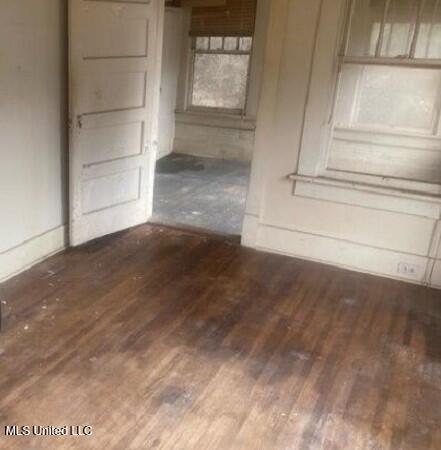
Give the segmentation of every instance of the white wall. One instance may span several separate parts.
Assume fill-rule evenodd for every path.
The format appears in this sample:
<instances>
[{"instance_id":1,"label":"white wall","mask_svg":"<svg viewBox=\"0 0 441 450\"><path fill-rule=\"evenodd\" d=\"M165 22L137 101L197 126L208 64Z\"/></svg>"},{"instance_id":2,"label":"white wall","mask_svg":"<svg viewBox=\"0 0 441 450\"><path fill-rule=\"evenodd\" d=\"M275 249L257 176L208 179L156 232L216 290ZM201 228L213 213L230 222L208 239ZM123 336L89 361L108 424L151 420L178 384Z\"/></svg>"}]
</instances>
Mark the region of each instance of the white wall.
<instances>
[{"instance_id":1,"label":"white wall","mask_svg":"<svg viewBox=\"0 0 441 450\"><path fill-rule=\"evenodd\" d=\"M187 111L176 113L176 130L174 144L174 151L180 153L204 157L208 157L249 162L252 158L254 148L255 118L234 117L226 115Z\"/></svg>"},{"instance_id":2,"label":"white wall","mask_svg":"<svg viewBox=\"0 0 441 450\"><path fill-rule=\"evenodd\" d=\"M0 7L0 281L63 247L65 243L66 203L66 145L67 105L66 73L67 69L66 46L67 33L66 24L66 2L58 0L2 0Z\"/></svg>"},{"instance_id":3,"label":"white wall","mask_svg":"<svg viewBox=\"0 0 441 450\"><path fill-rule=\"evenodd\" d=\"M441 204L438 197L414 197L406 195L368 192L359 186L322 185L306 181L293 181L288 178L288 174L297 172L299 153L305 121L305 112L308 101L317 26L322 0L278 0L271 3L270 25L265 60L263 89L257 122L256 142L243 236L243 244L251 247L323 262L360 271L373 273L414 282L441 286L441 228L440 224ZM404 263L414 268L414 273L404 273L399 269ZM312 147L305 151L315 151ZM332 4L332 0L323 0Z\"/></svg>"},{"instance_id":4,"label":"white wall","mask_svg":"<svg viewBox=\"0 0 441 450\"><path fill-rule=\"evenodd\" d=\"M177 96L178 76L179 76L182 38L182 8L165 8L163 46L161 84L160 110L159 125L159 146L158 157L161 158L172 152L175 133L175 113Z\"/></svg>"},{"instance_id":5,"label":"white wall","mask_svg":"<svg viewBox=\"0 0 441 450\"><path fill-rule=\"evenodd\" d=\"M249 80L247 103L244 117L239 116L211 113L188 111L187 106L187 94L189 86L189 66L191 62L191 55L189 42L190 8L184 8L184 21L182 37L183 45L181 60L181 69L179 82L176 121L176 133L174 147L175 152L208 157L247 161L251 161L254 150L255 122L262 84L262 71L268 23L268 14L270 6L270 0L258 0L254 41Z\"/></svg>"}]
</instances>

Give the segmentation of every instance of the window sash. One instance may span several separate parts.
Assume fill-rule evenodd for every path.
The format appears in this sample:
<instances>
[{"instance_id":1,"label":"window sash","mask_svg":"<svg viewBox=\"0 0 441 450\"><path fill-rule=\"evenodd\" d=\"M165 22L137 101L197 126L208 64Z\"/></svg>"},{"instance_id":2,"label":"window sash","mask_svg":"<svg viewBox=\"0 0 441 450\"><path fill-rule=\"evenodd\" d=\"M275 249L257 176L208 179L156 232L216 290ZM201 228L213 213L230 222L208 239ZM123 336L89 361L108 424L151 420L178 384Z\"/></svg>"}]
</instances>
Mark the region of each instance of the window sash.
<instances>
[{"instance_id":1,"label":"window sash","mask_svg":"<svg viewBox=\"0 0 441 450\"><path fill-rule=\"evenodd\" d=\"M250 78L251 59L254 41L253 37L247 36L191 36L191 58L189 82L189 87L187 95L187 108L192 111L198 112L207 112L234 115L244 115L246 110L248 99L249 82ZM225 108L209 106L202 106L193 104L195 66L196 54L227 55L242 55L249 56L249 60L247 72L246 91L245 100L243 108ZM215 37L222 38L222 49L214 50L210 49L211 41L210 37ZM225 38L235 38L237 41L236 50L229 50L225 49ZM207 49L198 49L196 44L199 37L207 37L209 44ZM240 38L251 38L250 50L240 50Z\"/></svg>"},{"instance_id":2,"label":"window sash","mask_svg":"<svg viewBox=\"0 0 441 450\"><path fill-rule=\"evenodd\" d=\"M418 40L420 36L422 15L425 4L425 0L418 0L418 9L413 26L412 36L408 54L397 57L385 57L381 55L381 51L385 33L385 28L392 0L384 0L383 12L376 44L375 47L375 56L358 56L349 54L349 48L353 18L357 0L348 0L342 46L340 52L340 63L389 65L429 68L441 68L441 59L437 58L419 58L415 56ZM438 9L434 7L431 23L431 29L434 25L434 17Z\"/></svg>"},{"instance_id":3,"label":"window sash","mask_svg":"<svg viewBox=\"0 0 441 450\"><path fill-rule=\"evenodd\" d=\"M441 138L441 82L438 86L436 94L436 104L433 117L432 126L423 132L421 129L396 126L392 128L385 127L369 123L364 123L360 121L353 122L353 119L357 112L359 112L359 102L362 88L364 87L363 82L363 74L359 74L358 83L358 88L351 101L352 105L350 112L351 120L345 125L354 130L369 131L373 133L383 133L393 135L399 134L411 137L426 136L436 138ZM330 122L332 129L341 127L342 125L336 121L336 110L338 102L338 96L343 87L343 84L341 75L345 67L353 63L343 63L340 70L334 89L335 92L332 107L332 111L330 117ZM382 64L382 66L388 67L395 67L398 65ZM412 65L407 67L414 69L422 67ZM360 63L363 68L370 65ZM424 69L435 69L432 67L424 67Z\"/></svg>"},{"instance_id":4,"label":"window sash","mask_svg":"<svg viewBox=\"0 0 441 450\"><path fill-rule=\"evenodd\" d=\"M416 58L415 53L416 47L421 29L421 20L426 0L418 0L418 9L413 26L413 35L411 41L409 54L405 57L387 57L381 56L381 50L383 42L385 25L387 21L392 0L384 0L382 18L375 48L375 56L355 56L349 54L349 49L354 13L357 0L346 0L346 7L340 51L338 57L338 70L333 90L333 95L331 109L329 119L331 130L336 126L335 119L337 100L338 95L342 87L342 76L343 70L346 65L376 66L402 67L428 69L441 69L441 59L431 58ZM434 128L433 136L440 136L441 124L440 125L441 107L441 103L439 100L438 104L437 119ZM436 12L441 13L441 0L439 0L432 11L431 25L433 28ZM418 131L414 133L410 132L411 135L418 135ZM325 153L329 154L329 144ZM332 130L330 134L330 141L332 141ZM375 126L371 130L375 132Z\"/></svg>"},{"instance_id":5,"label":"window sash","mask_svg":"<svg viewBox=\"0 0 441 450\"><path fill-rule=\"evenodd\" d=\"M342 88L342 75L344 67L349 65L394 67L430 69L441 69L441 60L433 58L415 58L415 51L421 27L421 16L425 1L419 0L418 11L413 28L413 33L408 55L398 57L385 57L380 55L383 43L385 25L392 0L385 0L380 30L377 39L374 56L359 56L349 55L349 51L352 21L356 0L350 0L345 22L342 45L339 55L339 63L338 72L334 86L334 91L329 122L329 132L320 163L322 175L342 172L330 166L330 159L335 156L334 140L336 131L343 125L337 123L335 118L338 95ZM392 136L397 133L405 139L414 139L422 135L417 131L409 130L389 129L366 124L357 123L349 126L348 131L363 132L370 133L375 141L376 134ZM441 101L437 101L438 106L435 112L433 132L424 136L439 140L440 134ZM406 180L425 182L424 178L419 180L415 178L403 175L401 179ZM352 99L352 113L355 105L358 101L357 96L360 92ZM353 170L347 170L348 173L357 173L357 168ZM389 175L377 173L379 177ZM366 175L376 176L366 171ZM440 98L440 91L436 93Z\"/></svg>"}]
</instances>

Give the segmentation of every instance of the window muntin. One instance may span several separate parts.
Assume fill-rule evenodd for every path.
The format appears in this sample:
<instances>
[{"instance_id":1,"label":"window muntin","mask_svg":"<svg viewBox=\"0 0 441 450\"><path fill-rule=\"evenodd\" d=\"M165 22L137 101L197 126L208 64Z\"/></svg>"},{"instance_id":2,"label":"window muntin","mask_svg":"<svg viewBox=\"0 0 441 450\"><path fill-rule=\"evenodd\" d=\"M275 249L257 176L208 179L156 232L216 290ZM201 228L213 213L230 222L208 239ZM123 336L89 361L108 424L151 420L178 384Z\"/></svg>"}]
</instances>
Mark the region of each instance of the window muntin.
<instances>
[{"instance_id":1,"label":"window muntin","mask_svg":"<svg viewBox=\"0 0 441 450\"><path fill-rule=\"evenodd\" d=\"M247 89L252 41L252 37L237 37L233 36L227 37L213 36L209 37L193 37L193 64L191 89L189 102L191 108L203 108L235 113L243 113L246 103Z\"/></svg>"}]
</instances>

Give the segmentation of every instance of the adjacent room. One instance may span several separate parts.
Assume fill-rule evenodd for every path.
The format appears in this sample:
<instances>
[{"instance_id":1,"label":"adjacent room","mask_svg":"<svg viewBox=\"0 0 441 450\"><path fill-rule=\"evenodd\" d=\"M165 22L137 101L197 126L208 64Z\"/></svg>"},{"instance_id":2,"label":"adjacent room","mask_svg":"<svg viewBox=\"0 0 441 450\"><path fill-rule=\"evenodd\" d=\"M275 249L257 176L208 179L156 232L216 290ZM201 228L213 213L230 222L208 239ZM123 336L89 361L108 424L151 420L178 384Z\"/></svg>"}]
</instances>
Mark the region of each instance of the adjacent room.
<instances>
[{"instance_id":1,"label":"adjacent room","mask_svg":"<svg viewBox=\"0 0 441 450\"><path fill-rule=\"evenodd\" d=\"M0 0L0 449L231 450L340 449L357 450L439 450L441 444L441 0Z\"/></svg>"},{"instance_id":2,"label":"adjacent room","mask_svg":"<svg viewBox=\"0 0 441 450\"><path fill-rule=\"evenodd\" d=\"M264 39L254 40L257 5L257 0L213 2L208 6L189 6L188 2L166 2L164 25L159 136L159 159L156 166L153 211L153 222L195 228L229 236L241 236L253 150L258 98L261 81L261 69L258 65L264 51ZM258 34L264 33L265 23L258 23ZM252 65L252 57L258 61Z\"/></svg>"}]
</instances>

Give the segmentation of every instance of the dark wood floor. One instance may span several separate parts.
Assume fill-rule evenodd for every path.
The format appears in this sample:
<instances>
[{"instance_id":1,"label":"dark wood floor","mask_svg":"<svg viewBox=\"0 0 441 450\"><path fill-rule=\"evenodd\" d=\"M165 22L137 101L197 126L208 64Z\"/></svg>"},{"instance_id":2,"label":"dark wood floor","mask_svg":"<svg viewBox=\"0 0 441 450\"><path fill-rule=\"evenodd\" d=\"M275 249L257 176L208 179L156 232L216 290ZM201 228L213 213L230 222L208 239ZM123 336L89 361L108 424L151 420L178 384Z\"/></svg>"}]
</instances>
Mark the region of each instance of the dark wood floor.
<instances>
[{"instance_id":1,"label":"dark wood floor","mask_svg":"<svg viewBox=\"0 0 441 450\"><path fill-rule=\"evenodd\" d=\"M337 269L318 264L247 250L225 240L157 227L144 226L56 256L0 286L0 296L4 313L0 352L0 449L231 449L441 449L441 295L439 291ZM93 437L4 437L4 425L93 425Z\"/></svg>"}]
</instances>

